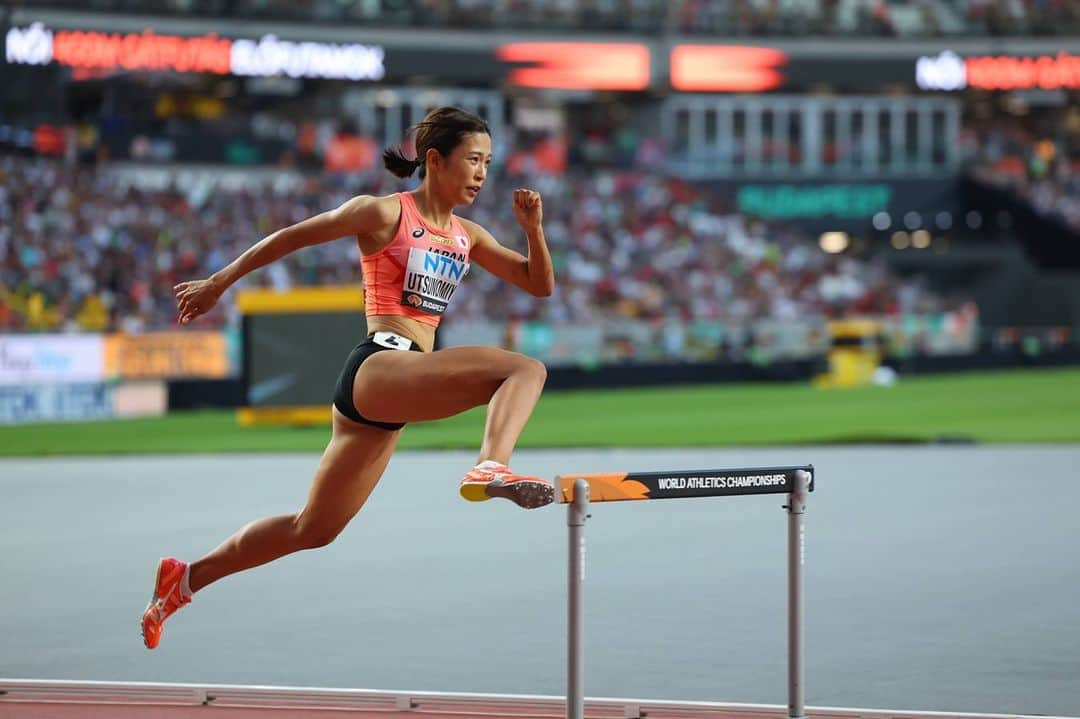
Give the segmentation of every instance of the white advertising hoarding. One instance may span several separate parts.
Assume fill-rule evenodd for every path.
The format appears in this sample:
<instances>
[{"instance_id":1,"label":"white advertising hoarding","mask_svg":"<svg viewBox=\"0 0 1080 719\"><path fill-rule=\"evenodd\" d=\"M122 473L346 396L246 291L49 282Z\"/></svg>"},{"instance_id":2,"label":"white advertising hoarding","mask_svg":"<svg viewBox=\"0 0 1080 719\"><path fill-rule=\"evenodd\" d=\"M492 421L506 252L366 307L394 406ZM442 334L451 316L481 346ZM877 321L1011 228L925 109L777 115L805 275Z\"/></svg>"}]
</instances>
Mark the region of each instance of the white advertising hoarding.
<instances>
[{"instance_id":1,"label":"white advertising hoarding","mask_svg":"<svg viewBox=\"0 0 1080 719\"><path fill-rule=\"evenodd\" d=\"M78 335L43 334L39 335L0 335L0 386L39 383L95 382L104 379L104 358L103 337L99 335Z\"/></svg>"}]
</instances>

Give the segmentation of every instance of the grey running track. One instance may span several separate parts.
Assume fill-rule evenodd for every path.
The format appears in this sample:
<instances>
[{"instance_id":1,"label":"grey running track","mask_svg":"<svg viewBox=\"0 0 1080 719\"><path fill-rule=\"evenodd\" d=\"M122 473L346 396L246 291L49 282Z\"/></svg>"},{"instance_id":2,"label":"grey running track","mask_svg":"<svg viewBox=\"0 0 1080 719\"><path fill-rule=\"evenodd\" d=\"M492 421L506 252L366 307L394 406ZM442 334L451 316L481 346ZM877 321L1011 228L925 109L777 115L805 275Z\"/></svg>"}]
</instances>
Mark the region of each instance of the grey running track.
<instances>
[{"instance_id":1,"label":"grey running track","mask_svg":"<svg viewBox=\"0 0 1080 719\"><path fill-rule=\"evenodd\" d=\"M298 509L306 494L317 455L258 455L1 461L0 477L0 677L17 678L241 684L557 695L565 691L565 508L523 511L507 502L467 503L456 497L457 481L476 457L462 452L400 453L361 514L334 544L318 551L301 553L211 586L169 622L159 650L144 650L137 629L159 555L198 556L250 519ZM515 470L540 474L813 463L818 483L807 512L807 704L973 712L1080 715L1080 520L1080 447L793 448L704 450L518 452ZM782 704L785 698L786 517L780 496L597 505L589 524L585 594L586 694L596 696Z\"/></svg>"}]
</instances>

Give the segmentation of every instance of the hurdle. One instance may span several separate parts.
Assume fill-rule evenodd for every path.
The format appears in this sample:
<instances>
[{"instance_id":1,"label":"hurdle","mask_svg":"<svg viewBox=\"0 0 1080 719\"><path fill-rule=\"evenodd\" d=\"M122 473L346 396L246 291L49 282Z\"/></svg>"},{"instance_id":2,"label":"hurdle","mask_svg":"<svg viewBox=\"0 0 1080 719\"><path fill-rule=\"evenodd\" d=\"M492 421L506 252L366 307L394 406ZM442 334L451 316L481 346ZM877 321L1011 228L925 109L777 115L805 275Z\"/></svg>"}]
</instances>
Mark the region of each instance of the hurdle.
<instances>
[{"instance_id":1,"label":"hurdle","mask_svg":"<svg viewBox=\"0 0 1080 719\"><path fill-rule=\"evenodd\" d=\"M803 596L803 570L805 562L805 540L804 517L808 493L814 490L814 470L812 465L800 466L658 472L632 472L597 474L569 474L556 476L557 501L567 504L568 547L567 680L566 719L584 719L584 659L582 610L585 569L585 527L591 502L596 502L770 494L788 494L788 503L783 506L788 515L788 719L805 719Z\"/></svg>"}]
</instances>

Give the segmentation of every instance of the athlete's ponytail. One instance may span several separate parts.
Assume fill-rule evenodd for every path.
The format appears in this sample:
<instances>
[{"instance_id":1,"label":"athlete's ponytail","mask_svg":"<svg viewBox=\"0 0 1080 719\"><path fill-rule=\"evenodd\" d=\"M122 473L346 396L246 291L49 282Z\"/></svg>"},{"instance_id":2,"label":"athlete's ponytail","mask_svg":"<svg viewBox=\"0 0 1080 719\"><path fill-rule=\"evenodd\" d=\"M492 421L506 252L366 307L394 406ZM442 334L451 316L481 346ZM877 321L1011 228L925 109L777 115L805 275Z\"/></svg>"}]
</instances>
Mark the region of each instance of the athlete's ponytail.
<instances>
[{"instance_id":1,"label":"athlete's ponytail","mask_svg":"<svg viewBox=\"0 0 1080 719\"><path fill-rule=\"evenodd\" d=\"M386 169L394 175L400 178L406 178L411 177L417 168L421 167L423 161L418 158L414 160L407 159L404 155L400 146L386 149L383 153L383 159Z\"/></svg>"},{"instance_id":2,"label":"athlete's ponytail","mask_svg":"<svg viewBox=\"0 0 1080 719\"><path fill-rule=\"evenodd\" d=\"M386 149L383 153L384 164L388 171L400 178L409 178L419 167L421 180L426 176L425 158L429 149L435 149L444 157L448 156L466 135L479 133L490 135L490 129L486 121L476 115L456 107L440 107L428 113L423 120L409 129L409 133L415 133L415 143L418 159L410 160L405 157L400 146Z\"/></svg>"}]
</instances>

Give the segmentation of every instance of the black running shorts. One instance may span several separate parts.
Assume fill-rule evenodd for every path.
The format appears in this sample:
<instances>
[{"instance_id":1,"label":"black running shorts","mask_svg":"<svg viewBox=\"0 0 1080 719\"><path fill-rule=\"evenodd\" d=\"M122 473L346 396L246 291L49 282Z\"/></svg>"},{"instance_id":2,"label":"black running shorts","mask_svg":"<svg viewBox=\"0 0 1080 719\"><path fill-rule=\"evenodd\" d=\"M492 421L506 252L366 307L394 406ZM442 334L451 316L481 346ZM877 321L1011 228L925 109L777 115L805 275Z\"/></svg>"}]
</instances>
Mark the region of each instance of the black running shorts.
<instances>
[{"instance_id":1,"label":"black running shorts","mask_svg":"<svg viewBox=\"0 0 1080 719\"><path fill-rule=\"evenodd\" d=\"M356 409L352 400L354 379L361 364L370 356L383 350L401 351L407 349L413 351L422 351L416 343L394 333L386 332L377 332L370 335L351 351L338 378L333 400L333 404L343 415L356 422L389 430L400 430L406 423L380 422L364 418Z\"/></svg>"}]
</instances>

